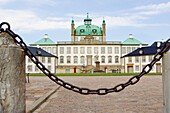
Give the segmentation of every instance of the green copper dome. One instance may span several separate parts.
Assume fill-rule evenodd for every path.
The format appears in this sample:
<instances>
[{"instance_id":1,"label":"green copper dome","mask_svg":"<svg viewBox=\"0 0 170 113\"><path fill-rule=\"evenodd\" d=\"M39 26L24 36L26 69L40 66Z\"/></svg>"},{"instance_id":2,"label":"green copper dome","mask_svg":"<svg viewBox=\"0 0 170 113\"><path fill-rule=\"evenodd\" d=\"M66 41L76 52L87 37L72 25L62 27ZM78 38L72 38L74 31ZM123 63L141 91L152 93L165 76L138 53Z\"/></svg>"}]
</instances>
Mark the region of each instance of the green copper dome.
<instances>
[{"instance_id":1,"label":"green copper dome","mask_svg":"<svg viewBox=\"0 0 170 113\"><path fill-rule=\"evenodd\" d=\"M83 35L81 36L86 35L102 35L102 31L101 28L95 25L81 25L76 28L76 33L74 34L79 35Z\"/></svg>"},{"instance_id":2,"label":"green copper dome","mask_svg":"<svg viewBox=\"0 0 170 113\"><path fill-rule=\"evenodd\" d=\"M84 20L84 25L82 25L78 26L75 30L75 35L78 36L94 35L98 36L96 35L102 35L102 29L99 27L95 25L92 25L91 23L92 19L89 18L88 13L87 16Z\"/></svg>"}]
</instances>

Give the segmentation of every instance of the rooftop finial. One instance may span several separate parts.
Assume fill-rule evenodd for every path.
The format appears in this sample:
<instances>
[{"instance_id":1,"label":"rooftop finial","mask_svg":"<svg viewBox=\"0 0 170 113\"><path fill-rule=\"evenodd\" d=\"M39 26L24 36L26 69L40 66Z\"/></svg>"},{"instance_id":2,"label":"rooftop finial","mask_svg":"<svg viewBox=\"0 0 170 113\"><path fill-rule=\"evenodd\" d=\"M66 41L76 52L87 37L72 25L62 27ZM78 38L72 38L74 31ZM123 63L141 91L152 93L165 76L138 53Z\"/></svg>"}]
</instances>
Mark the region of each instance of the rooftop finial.
<instances>
[{"instance_id":1,"label":"rooftop finial","mask_svg":"<svg viewBox=\"0 0 170 113\"><path fill-rule=\"evenodd\" d=\"M133 38L132 34L129 34L129 38Z\"/></svg>"},{"instance_id":2,"label":"rooftop finial","mask_svg":"<svg viewBox=\"0 0 170 113\"><path fill-rule=\"evenodd\" d=\"M45 34L44 37L45 38L47 39L48 38L48 34Z\"/></svg>"},{"instance_id":3,"label":"rooftop finial","mask_svg":"<svg viewBox=\"0 0 170 113\"><path fill-rule=\"evenodd\" d=\"M105 20L103 16L103 24L105 24Z\"/></svg>"},{"instance_id":4,"label":"rooftop finial","mask_svg":"<svg viewBox=\"0 0 170 113\"><path fill-rule=\"evenodd\" d=\"M72 16L72 24L74 24L74 21Z\"/></svg>"},{"instance_id":5,"label":"rooftop finial","mask_svg":"<svg viewBox=\"0 0 170 113\"><path fill-rule=\"evenodd\" d=\"M87 11L87 18L89 18L89 13Z\"/></svg>"}]
</instances>

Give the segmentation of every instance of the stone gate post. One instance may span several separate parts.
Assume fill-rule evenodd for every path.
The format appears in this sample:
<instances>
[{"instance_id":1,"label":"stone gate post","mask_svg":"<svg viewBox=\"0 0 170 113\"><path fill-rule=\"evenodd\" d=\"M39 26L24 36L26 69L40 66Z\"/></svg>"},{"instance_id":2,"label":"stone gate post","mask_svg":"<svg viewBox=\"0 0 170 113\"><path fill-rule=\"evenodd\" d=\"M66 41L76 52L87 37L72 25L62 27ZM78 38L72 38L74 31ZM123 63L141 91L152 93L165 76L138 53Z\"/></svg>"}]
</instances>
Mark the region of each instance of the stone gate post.
<instances>
[{"instance_id":1,"label":"stone gate post","mask_svg":"<svg viewBox=\"0 0 170 113\"><path fill-rule=\"evenodd\" d=\"M162 62L163 66L162 70L163 68L163 109L164 113L170 113L170 51L169 51L165 53L163 57L163 61Z\"/></svg>"},{"instance_id":2,"label":"stone gate post","mask_svg":"<svg viewBox=\"0 0 170 113\"><path fill-rule=\"evenodd\" d=\"M25 103L25 89L26 91L25 84L25 55L22 49L16 45L13 39L6 33L4 32L0 34L0 113L25 113L26 104Z\"/></svg>"}]
</instances>

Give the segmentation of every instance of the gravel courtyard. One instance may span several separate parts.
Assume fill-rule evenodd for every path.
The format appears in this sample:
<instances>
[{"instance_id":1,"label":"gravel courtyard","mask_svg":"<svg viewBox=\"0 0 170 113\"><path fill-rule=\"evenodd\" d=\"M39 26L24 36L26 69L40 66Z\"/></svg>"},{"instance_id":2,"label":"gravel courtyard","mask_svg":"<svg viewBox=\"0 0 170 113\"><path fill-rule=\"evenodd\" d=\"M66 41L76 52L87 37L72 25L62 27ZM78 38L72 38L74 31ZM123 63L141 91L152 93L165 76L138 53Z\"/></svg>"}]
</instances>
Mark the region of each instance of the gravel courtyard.
<instances>
[{"instance_id":1,"label":"gravel courtyard","mask_svg":"<svg viewBox=\"0 0 170 113\"><path fill-rule=\"evenodd\" d=\"M127 88L122 91L118 93L114 93L102 96L96 95L81 95L77 93L67 90L62 87L54 94L42 105L34 112L37 113L163 113L162 81L162 77L160 76L145 76L141 78L141 79L136 85L127 87ZM131 76L122 76L124 77L116 76L100 76L96 77L90 76L83 76L79 77L59 77L66 81L75 85L77 85L81 87L86 87L94 89L103 87L107 87L108 88L113 87L118 84L126 82L130 77ZM54 83L47 78L49 77L31 77L30 79L31 83L29 84L36 84L33 82L38 82L40 85L40 91L44 82L44 87L55 87Z\"/></svg>"}]
</instances>

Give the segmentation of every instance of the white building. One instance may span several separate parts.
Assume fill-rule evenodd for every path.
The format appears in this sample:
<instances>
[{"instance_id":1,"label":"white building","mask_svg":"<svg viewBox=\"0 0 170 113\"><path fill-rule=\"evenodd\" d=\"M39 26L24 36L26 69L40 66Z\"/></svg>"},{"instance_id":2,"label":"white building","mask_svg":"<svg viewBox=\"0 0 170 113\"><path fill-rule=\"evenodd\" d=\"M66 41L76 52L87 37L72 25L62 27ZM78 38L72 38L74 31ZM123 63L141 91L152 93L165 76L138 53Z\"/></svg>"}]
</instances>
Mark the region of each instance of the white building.
<instances>
[{"instance_id":1,"label":"white building","mask_svg":"<svg viewBox=\"0 0 170 113\"><path fill-rule=\"evenodd\" d=\"M107 69L108 72L113 72L117 71L122 72L130 72L128 73L140 72L143 67L150 62L152 56L132 57L123 58L123 60L121 57L128 53L129 53L136 49L140 47L147 46L148 44L141 43L141 42L134 38L133 38L131 34L130 34L128 39L122 42L120 41L106 41L106 24L104 19L102 22L102 28L98 26L94 25L92 25L92 18L91 20L87 14L87 18L84 19L84 25L81 25L77 27L75 27L74 20L72 20L71 27L71 41L64 41L55 43L50 39L47 36L37 42L33 44L30 44L30 46L39 47L47 51L48 52L58 56L58 59L53 59L49 60L49 58L40 58L40 61L46 66L54 73L75 73L73 72L80 73L96 71L104 71ZM26 61L27 59L26 65L27 63L27 72L32 73L40 73L32 64L27 58ZM160 72L161 70L161 63L159 63L159 66L153 68L152 72ZM96 68L96 61L100 62L100 67ZM32 65L32 69L30 68Z\"/></svg>"}]
</instances>

